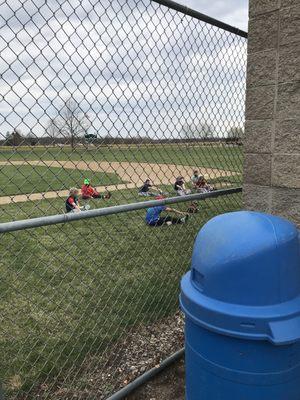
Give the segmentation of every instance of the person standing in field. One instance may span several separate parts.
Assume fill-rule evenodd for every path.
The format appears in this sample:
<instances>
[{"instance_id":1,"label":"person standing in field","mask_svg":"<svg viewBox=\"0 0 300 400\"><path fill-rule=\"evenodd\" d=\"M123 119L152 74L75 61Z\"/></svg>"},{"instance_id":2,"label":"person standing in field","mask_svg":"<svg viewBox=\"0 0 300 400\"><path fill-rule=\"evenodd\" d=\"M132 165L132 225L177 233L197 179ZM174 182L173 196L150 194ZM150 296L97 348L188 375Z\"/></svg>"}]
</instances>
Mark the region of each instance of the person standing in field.
<instances>
[{"instance_id":1,"label":"person standing in field","mask_svg":"<svg viewBox=\"0 0 300 400\"><path fill-rule=\"evenodd\" d=\"M162 205L153 207L147 209L146 214L145 220L147 225L155 227L165 225L183 224L187 222L188 218L187 214L175 209ZM180 215L182 217L173 217L169 215L161 216L162 212L173 213ZM155 199L160 200L164 198L163 196L157 196Z\"/></svg>"}]
</instances>

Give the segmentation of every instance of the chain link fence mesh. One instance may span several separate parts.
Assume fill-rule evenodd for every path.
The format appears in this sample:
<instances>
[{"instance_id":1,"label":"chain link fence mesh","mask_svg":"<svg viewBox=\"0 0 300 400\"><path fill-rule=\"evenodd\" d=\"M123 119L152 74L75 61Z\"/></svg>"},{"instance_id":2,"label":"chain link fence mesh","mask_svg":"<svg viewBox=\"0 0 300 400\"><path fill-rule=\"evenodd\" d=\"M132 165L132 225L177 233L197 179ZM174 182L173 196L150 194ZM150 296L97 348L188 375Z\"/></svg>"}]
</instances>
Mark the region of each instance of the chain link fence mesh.
<instances>
[{"instance_id":1,"label":"chain link fence mesh","mask_svg":"<svg viewBox=\"0 0 300 400\"><path fill-rule=\"evenodd\" d=\"M0 2L0 158L1 206L0 223L66 212L66 202L70 188L79 188L79 205L82 209L104 207L152 199L158 194L169 196L237 187L242 183L242 156L246 62L246 34L230 31L201 20L200 14L188 15L150 0L70 0ZM104 399L171 354L182 346L182 318L178 311L178 282L188 268L193 242L198 229L213 215L241 208L241 194L233 194L196 202L197 213L192 213L187 223L158 227L146 226L144 210L34 229L1 234L0 316L1 378L7 399ZM174 207L185 214L192 204L186 202ZM83 186L86 179L90 180L90 186Z\"/></svg>"}]
</instances>

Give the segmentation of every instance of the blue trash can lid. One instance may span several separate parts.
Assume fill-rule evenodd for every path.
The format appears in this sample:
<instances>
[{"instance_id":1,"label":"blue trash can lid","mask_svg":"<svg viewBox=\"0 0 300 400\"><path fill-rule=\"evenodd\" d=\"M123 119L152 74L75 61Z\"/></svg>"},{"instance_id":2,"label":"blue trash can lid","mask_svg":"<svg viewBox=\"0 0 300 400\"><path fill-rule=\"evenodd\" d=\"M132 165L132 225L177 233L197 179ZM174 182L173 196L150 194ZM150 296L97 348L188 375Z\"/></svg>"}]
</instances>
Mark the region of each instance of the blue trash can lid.
<instances>
[{"instance_id":1,"label":"blue trash can lid","mask_svg":"<svg viewBox=\"0 0 300 400\"><path fill-rule=\"evenodd\" d=\"M183 311L196 322L208 328L225 334L252 339L267 339L276 344L290 343L300 339L300 250L299 235L295 226L287 220L274 216L262 213L242 211L220 215L212 219L201 229L196 238L192 257L191 270L182 279L180 300Z\"/></svg>"}]
</instances>

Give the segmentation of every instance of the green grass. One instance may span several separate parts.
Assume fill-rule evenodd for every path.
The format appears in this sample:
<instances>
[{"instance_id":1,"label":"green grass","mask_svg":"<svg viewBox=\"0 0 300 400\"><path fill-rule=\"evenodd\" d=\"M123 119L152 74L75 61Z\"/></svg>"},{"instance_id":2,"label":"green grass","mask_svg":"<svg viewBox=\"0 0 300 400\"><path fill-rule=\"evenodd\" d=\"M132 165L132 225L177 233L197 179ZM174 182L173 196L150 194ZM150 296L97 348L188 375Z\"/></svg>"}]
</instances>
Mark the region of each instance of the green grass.
<instances>
[{"instance_id":1,"label":"green grass","mask_svg":"<svg viewBox=\"0 0 300 400\"><path fill-rule=\"evenodd\" d=\"M173 313L178 307L178 290L180 278L189 267L192 248L195 236L200 227L214 215L239 208L241 200L240 194L199 202L200 212L192 216L187 225L156 228L147 227L144 222L145 210L99 218L63 225L59 225L2 235L1 246L1 282L0 286L1 300L0 340L2 380L10 398L25 398L24 393L30 392L33 399L36 388L42 384L45 391L52 392L52 386L64 380L74 381L74 388L86 384L85 378L81 377L81 366L86 357L98 355L100 368L104 359L103 352L108 350L132 326L157 320ZM13 204L2 207L2 219L11 219L10 214L17 219L27 218L29 210L34 217L61 208L61 199L39 202L37 207L32 208L34 203L24 203L22 209ZM134 200L132 191L118 192L106 205L110 205ZM97 206L104 204L95 200L90 203ZM177 208L185 209L187 205L181 204Z\"/></svg>"},{"instance_id":2,"label":"green grass","mask_svg":"<svg viewBox=\"0 0 300 400\"><path fill-rule=\"evenodd\" d=\"M75 161L82 160L89 161L93 160L98 161L119 161L178 164L211 168L218 168L233 171L241 172L242 168L243 156L242 148L239 146L213 145L205 146L189 146L185 144L171 145L166 144L162 145L158 145L129 146L125 148L119 148L114 146L95 149L89 149L81 148L73 150L67 147L63 148L47 148L33 147L29 149L23 148L14 150L10 148L6 149L1 148L0 153L0 160L36 160L40 159L45 160L70 160Z\"/></svg>"},{"instance_id":3,"label":"green grass","mask_svg":"<svg viewBox=\"0 0 300 400\"><path fill-rule=\"evenodd\" d=\"M22 165L16 166L11 165L9 166L0 166L0 196L8 195L25 194L37 192L41 192L55 190L67 189L73 186L77 187L81 187L84 178L89 177L95 186L102 185L106 185L122 183L121 179L115 174L111 173L84 171L73 169L74 170L54 167Z\"/></svg>"},{"instance_id":4,"label":"green grass","mask_svg":"<svg viewBox=\"0 0 300 400\"><path fill-rule=\"evenodd\" d=\"M195 236L200 227L212 216L239 208L241 203L240 194L200 202L200 212L190 217L188 225L157 228L148 228L144 222L144 211L109 216L63 225L59 225L1 235L0 323L1 379L8 394L8 399L17 398L35 398L37 386L52 394L54 386L65 380L73 383L74 387L87 387L86 377L82 376L81 365L89 357L97 357L100 367L112 345L128 332L129 327L151 322L172 314L178 307L178 289L180 278L189 267L190 257ZM34 148L30 149L0 149L0 160L51 160L120 161L179 164L192 166L223 169L242 172L242 152L240 147L213 146L191 147L184 145L138 146L119 149L115 147L86 150L82 148L73 151L69 148L55 149ZM0 166L0 180L2 195L7 195L65 189L71 186L79 186L85 176L84 171L30 166ZM0 208L0 222L23 219L64 212L64 199L56 199L5 205ZM93 208L146 200L137 196L136 190L115 191L110 201L96 200L89 201ZM120 180L115 174L89 173L94 185L118 184ZM211 184L225 183L232 187L240 184L240 176L226 178L216 178ZM185 210L187 206L181 203L177 208ZM170 185L163 189L172 190Z\"/></svg>"}]
</instances>

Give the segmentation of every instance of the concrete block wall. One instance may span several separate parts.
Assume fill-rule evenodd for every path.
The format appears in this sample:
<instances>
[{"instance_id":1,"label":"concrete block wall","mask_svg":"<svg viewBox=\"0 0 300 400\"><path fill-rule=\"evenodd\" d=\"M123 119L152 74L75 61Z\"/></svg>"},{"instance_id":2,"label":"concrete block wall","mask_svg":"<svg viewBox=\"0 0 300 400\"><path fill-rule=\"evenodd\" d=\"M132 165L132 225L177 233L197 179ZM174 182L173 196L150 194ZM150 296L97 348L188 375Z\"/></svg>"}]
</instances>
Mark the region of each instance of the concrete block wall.
<instances>
[{"instance_id":1,"label":"concrete block wall","mask_svg":"<svg viewBox=\"0 0 300 400\"><path fill-rule=\"evenodd\" d=\"M249 29L246 108L244 186L244 204L247 209L259 210L284 216L295 222L300 228L300 0L250 0L249 9Z\"/></svg>"}]
</instances>

